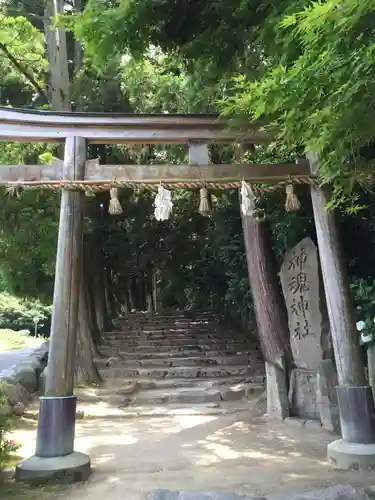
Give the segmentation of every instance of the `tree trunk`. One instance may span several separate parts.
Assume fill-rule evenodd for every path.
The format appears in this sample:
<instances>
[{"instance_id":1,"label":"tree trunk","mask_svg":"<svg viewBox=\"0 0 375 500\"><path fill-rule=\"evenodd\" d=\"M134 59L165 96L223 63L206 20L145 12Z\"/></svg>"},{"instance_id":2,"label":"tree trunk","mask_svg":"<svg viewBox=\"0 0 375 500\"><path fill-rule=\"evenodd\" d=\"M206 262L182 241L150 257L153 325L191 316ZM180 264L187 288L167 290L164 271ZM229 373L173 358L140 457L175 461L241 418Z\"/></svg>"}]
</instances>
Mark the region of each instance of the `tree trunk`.
<instances>
[{"instance_id":1,"label":"tree trunk","mask_svg":"<svg viewBox=\"0 0 375 500\"><path fill-rule=\"evenodd\" d=\"M147 291L146 299L147 311L149 314L153 314L153 300L152 293L149 289L149 291Z\"/></svg>"},{"instance_id":2,"label":"tree trunk","mask_svg":"<svg viewBox=\"0 0 375 500\"><path fill-rule=\"evenodd\" d=\"M131 312L136 310L136 305L134 299L134 279L131 279L130 281L129 294L129 298L130 310Z\"/></svg>"},{"instance_id":3,"label":"tree trunk","mask_svg":"<svg viewBox=\"0 0 375 500\"><path fill-rule=\"evenodd\" d=\"M108 316L111 321L118 316L119 313L118 308L118 304L113 290L113 286L111 282L110 276L110 272L106 268L104 272L105 290L105 300L107 312Z\"/></svg>"},{"instance_id":4,"label":"tree trunk","mask_svg":"<svg viewBox=\"0 0 375 500\"><path fill-rule=\"evenodd\" d=\"M248 271L258 329L262 353L266 361L277 364L282 356L290 351L290 347L287 315L277 278L273 254L269 236L269 229L266 223L257 221L252 217L241 214L248 267Z\"/></svg>"},{"instance_id":5,"label":"tree trunk","mask_svg":"<svg viewBox=\"0 0 375 500\"><path fill-rule=\"evenodd\" d=\"M52 108L59 111L64 110L70 110L71 106L70 97L70 86L66 38L66 32L62 29L53 29L52 24L52 19L58 14L63 13L64 4L64 0L46 0L45 5L45 14L44 25L48 59L49 63L50 79L49 89L50 99L52 103Z\"/></svg>"},{"instance_id":6,"label":"tree trunk","mask_svg":"<svg viewBox=\"0 0 375 500\"><path fill-rule=\"evenodd\" d=\"M157 313L159 312L158 301L158 271L157 271L152 274L152 292L154 308L154 312Z\"/></svg>"},{"instance_id":7,"label":"tree trunk","mask_svg":"<svg viewBox=\"0 0 375 500\"><path fill-rule=\"evenodd\" d=\"M85 280L83 276L80 292L79 310L78 344L76 354L76 384L99 384L102 380L100 375L94 362L94 356L96 352L96 348L92 338L91 328L88 311L87 295L85 292Z\"/></svg>"}]
</instances>

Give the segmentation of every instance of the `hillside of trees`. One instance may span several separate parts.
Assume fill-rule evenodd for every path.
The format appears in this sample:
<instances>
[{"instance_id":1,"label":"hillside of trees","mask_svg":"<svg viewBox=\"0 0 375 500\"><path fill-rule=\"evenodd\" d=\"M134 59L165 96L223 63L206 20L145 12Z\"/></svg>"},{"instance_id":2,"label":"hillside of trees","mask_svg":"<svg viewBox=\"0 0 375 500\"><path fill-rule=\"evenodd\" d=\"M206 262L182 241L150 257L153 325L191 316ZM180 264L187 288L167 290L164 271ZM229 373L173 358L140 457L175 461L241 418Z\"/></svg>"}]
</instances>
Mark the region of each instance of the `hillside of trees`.
<instances>
[{"instance_id":1,"label":"hillside of trees","mask_svg":"<svg viewBox=\"0 0 375 500\"><path fill-rule=\"evenodd\" d=\"M353 293L360 317L375 317L375 204L372 192L375 124L373 117L375 110L375 2L370 0L315 1L299 0L253 0L246 2L227 0L176 2L172 0L58 0L58 13L51 0L6 0L0 8L0 105L39 109L64 109L74 100L76 110L137 113L222 113L244 124L249 119L266 118L267 128L277 135L272 145L258 146L247 154L249 161L276 163L293 160L308 148L320 153L320 178L334 187L330 207L339 210L341 236ZM122 307L144 309L157 280L158 300L167 308L214 310L256 336L237 191L213 192L214 214L210 219L198 214L199 192L175 190L173 218L158 223L153 216L153 196L149 193L124 189L120 193L123 214L115 216L108 215L108 193L87 197L85 225L85 275L87 314L81 321L81 342L89 337L95 341ZM49 306L52 302L59 208L59 193L24 191L18 199L0 190L0 286L3 293ZM286 251L307 234L316 240L308 186L296 188L302 207L298 213L285 213L283 192L272 193L263 198L267 229L276 263L279 267ZM187 152L177 146L90 146L90 157L109 164L184 163ZM0 142L1 164L46 163L62 154L60 149L50 145ZM67 49L66 93L60 102L53 91L53 48L49 34L54 27L45 20L52 13L60 30L66 31ZM212 147L211 158L214 163L235 162L231 147ZM0 317L9 314L5 300Z\"/></svg>"}]
</instances>

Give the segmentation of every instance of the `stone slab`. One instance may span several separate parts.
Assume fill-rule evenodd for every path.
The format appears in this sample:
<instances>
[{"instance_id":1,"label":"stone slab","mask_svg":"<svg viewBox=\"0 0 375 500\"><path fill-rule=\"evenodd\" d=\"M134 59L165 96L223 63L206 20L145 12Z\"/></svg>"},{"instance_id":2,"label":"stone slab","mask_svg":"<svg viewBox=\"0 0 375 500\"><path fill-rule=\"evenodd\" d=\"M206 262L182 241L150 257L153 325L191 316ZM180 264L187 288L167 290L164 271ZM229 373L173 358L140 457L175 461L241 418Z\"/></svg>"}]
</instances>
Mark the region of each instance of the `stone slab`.
<instances>
[{"instance_id":1,"label":"stone slab","mask_svg":"<svg viewBox=\"0 0 375 500\"><path fill-rule=\"evenodd\" d=\"M147 500L267 500L263 497L244 496L223 492L205 492L183 491L173 491L167 490L159 489L151 492Z\"/></svg>"},{"instance_id":2,"label":"stone slab","mask_svg":"<svg viewBox=\"0 0 375 500\"><path fill-rule=\"evenodd\" d=\"M317 376L316 372L298 368L292 370L290 376L289 403L293 414L301 418L310 419L320 419L319 411L317 403Z\"/></svg>"},{"instance_id":3,"label":"stone slab","mask_svg":"<svg viewBox=\"0 0 375 500\"><path fill-rule=\"evenodd\" d=\"M316 371L323 357L324 351L324 341L323 336L324 324L321 303L324 299L321 294L318 254L316 246L308 236L302 240L286 254L280 271L280 278L288 314L288 319L290 334L290 340L294 361L298 367Z\"/></svg>"},{"instance_id":4,"label":"stone slab","mask_svg":"<svg viewBox=\"0 0 375 500\"><path fill-rule=\"evenodd\" d=\"M89 456L79 452L74 452L66 456L50 458L44 458L33 456L22 461L16 466L15 475L16 481L28 483L39 483L53 479L58 482L65 483L69 483L88 480L91 470L90 460Z\"/></svg>"},{"instance_id":5,"label":"stone slab","mask_svg":"<svg viewBox=\"0 0 375 500\"><path fill-rule=\"evenodd\" d=\"M339 469L348 470L370 470L375 469L375 444L367 444L349 443L342 439L340 439L330 443L327 447L327 457L330 463Z\"/></svg>"},{"instance_id":6,"label":"stone slab","mask_svg":"<svg viewBox=\"0 0 375 500\"><path fill-rule=\"evenodd\" d=\"M282 368L272 363L266 362L266 374L267 396L267 413L269 419L280 420L282 421L290 415L287 386L286 373Z\"/></svg>"},{"instance_id":7,"label":"stone slab","mask_svg":"<svg viewBox=\"0 0 375 500\"><path fill-rule=\"evenodd\" d=\"M365 492L362 488L356 488L350 485L339 484L326 488L300 493L287 493L272 495L267 500L372 500L374 497Z\"/></svg>"}]
</instances>

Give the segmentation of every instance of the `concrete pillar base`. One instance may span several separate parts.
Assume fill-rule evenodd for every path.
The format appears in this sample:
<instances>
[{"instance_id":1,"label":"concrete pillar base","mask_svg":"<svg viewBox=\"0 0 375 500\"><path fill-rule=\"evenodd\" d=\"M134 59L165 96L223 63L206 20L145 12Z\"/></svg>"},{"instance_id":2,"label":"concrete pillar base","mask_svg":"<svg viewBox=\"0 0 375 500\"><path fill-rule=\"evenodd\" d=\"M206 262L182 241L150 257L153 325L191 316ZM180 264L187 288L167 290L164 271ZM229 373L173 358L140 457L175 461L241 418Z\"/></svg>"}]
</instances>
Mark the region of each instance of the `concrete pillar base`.
<instances>
[{"instance_id":1,"label":"concrete pillar base","mask_svg":"<svg viewBox=\"0 0 375 500\"><path fill-rule=\"evenodd\" d=\"M22 461L16 466L15 475L16 481L31 483L42 483L51 479L61 483L71 483L85 480L89 477L91 470L90 460L89 456L79 452L74 452L68 455L48 458L33 456Z\"/></svg>"},{"instance_id":2,"label":"concrete pillar base","mask_svg":"<svg viewBox=\"0 0 375 500\"><path fill-rule=\"evenodd\" d=\"M337 468L345 470L370 470L375 469L375 443L368 444L350 443L342 439L340 439L330 443L327 447L327 457L330 463Z\"/></svg>"}]
</instances>

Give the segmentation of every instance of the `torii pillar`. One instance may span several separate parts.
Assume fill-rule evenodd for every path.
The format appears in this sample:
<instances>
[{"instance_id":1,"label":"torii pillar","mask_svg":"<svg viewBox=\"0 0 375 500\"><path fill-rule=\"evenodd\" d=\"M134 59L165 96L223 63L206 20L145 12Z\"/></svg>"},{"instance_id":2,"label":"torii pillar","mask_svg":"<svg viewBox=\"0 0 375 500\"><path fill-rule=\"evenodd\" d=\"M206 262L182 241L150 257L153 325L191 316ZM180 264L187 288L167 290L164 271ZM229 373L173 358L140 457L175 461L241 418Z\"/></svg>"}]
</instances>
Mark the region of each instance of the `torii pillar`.
<instances>
[{"instance_id":1,"label":"torii pillar","mask_svg":"<svg viewBox=\"0 0 375 500\"><path fill-rule=\"evenodd\" d=\"M80 191L62 190L53 304L53 306L45 396L40 398L40 404L35 455L20 462L16 468L16 480L32 482L54 478L63 478L70 481L87 479L90 473L90 460L87 455L74 451L74 445L76 410L76 399L74 395L75 355L77 343L78 309L82 256L84 193ZM86 140L80 137L68 137L65 143L64 166L64 180L83 180L85 176L86 148Z\"/></svg>"}]
</instances>

